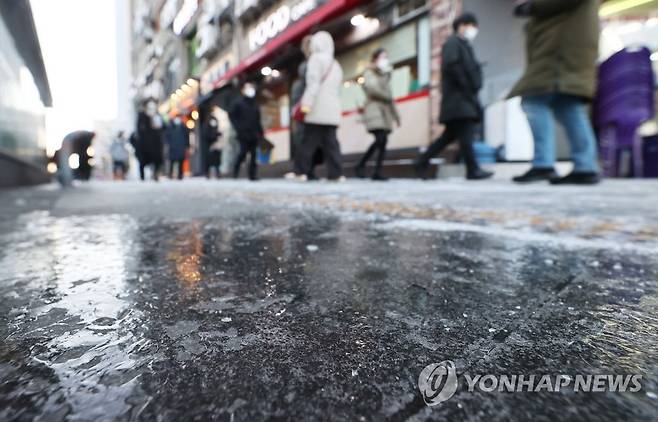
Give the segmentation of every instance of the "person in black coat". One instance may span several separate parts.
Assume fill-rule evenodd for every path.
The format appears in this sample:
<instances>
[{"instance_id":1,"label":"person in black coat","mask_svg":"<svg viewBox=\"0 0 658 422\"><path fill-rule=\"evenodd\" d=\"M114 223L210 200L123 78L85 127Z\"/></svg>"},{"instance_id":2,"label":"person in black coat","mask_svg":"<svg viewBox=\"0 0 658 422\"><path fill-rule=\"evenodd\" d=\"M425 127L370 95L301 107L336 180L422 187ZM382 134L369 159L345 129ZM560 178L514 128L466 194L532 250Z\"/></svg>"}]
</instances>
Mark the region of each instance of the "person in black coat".
<instances>
[{"instance_id":1,"label":"person in black coat","mask_svg":"<svg viewBox=\"0 0 658 422\"><path fill-rule=\"evenodd\" d=\"M242 94L233 104L229 113L229 118L232 125L236 132L240 146L240 150L235 163L233 171L234 178L238 178L241 166L248 153L250 156L248 175L251 181L257 180L257 157L256 153L259 141L264 137L264 133L261 122L261 115L259 107L255 99L256 93L256 88L253 83L248 82L243 85Z\"/></svg>"},{"instance_id":2,"label":"person in black coat","mask_svg":"<svg viewBox=\"0 0 658 422\"><path fill-rule=\"evenodd\" d=\"M482 118L482 107L478 97L478 93L482 87L482 75L481 66L477 60L471 44L478 31L478 23L474 14L466 13L456 19L453 24L454 33L448 39L442 49L441 73L442 77L442 94L440 122L445 125L445 131L416 162L416 172L419 177L424 178L431 158L439 154L453 141L458 140L467 170L467 180L477 180L490 178L493 173L482 170L476 160L472 143L478 125Z\"/></svg>"},{"instance_id":3,"label":"person in black coat","mask_svg":"<svg viewBox=\"0 0 658 422\"><path fill-rule=\"evenodd\" d=\"M177 168L177 176L179 180L183 180L183 165L186 158L187 151L190 145L188 129L184 125L182 121L178 116L172 120L167 129L166 138L168 147L169 169L169 178L172 179L175 165Z\"/></svg>"},{"instance_id":4,"label":"person in black coat","mask_svg":"<svg viewBox=\"0 0 658 422\"><path fill-rule=\"evenodd\" d=\"M153 172L153 179L157 181L164 160L163 153L163 140L164 124L162 118L157 112L157 106L154 100L150 100L145 103L144 110L138 114L136 142L137 142L136 154L140 162L140 176L141 180L145 180L145 167L151 165Z\"/></svg>"},{"instance_id":5,"label":"person in black coat","mask_svg":"<svg viewBox=\"0 0 658 422\"><path fill-rule=\"evenodd\" d=\"M220 141L222 133L219 129L219 124L216 118L210 115L203 126L202 134L203 142L206 153L206 176L209 180L211 177L211 170L214 169L215 177L220 178L221 176L220 168L222 157L222 149Z\"/></svg>"}]
</instances>

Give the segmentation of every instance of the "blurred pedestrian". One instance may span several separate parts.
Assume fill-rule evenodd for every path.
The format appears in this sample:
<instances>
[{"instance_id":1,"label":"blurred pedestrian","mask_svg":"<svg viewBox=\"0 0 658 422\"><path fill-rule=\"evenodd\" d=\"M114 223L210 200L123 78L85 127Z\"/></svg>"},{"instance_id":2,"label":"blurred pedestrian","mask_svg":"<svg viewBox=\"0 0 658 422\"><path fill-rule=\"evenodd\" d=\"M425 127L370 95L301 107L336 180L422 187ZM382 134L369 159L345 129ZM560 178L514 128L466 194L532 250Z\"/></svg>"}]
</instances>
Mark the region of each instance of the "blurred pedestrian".
<instances>
[{"instance_id":1,"label":"blurred pedestrian","mask_svg":"<svg viewBox=\"0 0 658 422\"><path fill-rule=\"evenodd\" d=\"M453 22L454 33L450 36L442 47L441 70L441 82L442 86L440 122L446 126L443 133L419 158L416 163L416 172L419 178L425 178L431 158L439 154L449 145L456 140L459 142L461 154L465 162L468 180L480 180L492 177L493 173L481 169L475 157L473 146L473 142L477 127L482 118L482 107L479 100L478 94L482 86L482 71L471 44L478 34L478 22L476 16L470 13L464 13Z\"/></svg>"},{"instance_id":2,"label":"blurred pedestrian","mask_svg":"<svg viewBox=\"0 0 658 422\"><path fill-rule=\"evenodd\" d=\"M143 168L142 163L144 159L142 155L141 143L139 140L138 132L134 130L131 134L129 138L129 142L133 149L134 155L138 162L138 166L140 170L140 177L143 181Z\"/></svg>"},{"instance_id":3,"label":"blurred pedestrian","mask_svg":"<svg viewBox=\"0 0 658 422\"><path fill-rule=\"evenodd\" d=\"M306 72L306 86L301 102L301 110L304 114L304 139L300 153L300 170L302 175L308 175L311 170L313 154L321 146L328 170L328 179L334 181L344 181L340 146L336 137L336 133L342 114L340 97L342 84L343 72L341 67L334 57L334 42L329 32L321 31L312 36L310 45L311 51Z\"/></svg>"},{"instance_id":4,"label":"blurred pedestrian","mask_svg":"<svg viewBox=\"0 0 658 422\"><path fill-rule=\"evenodd\" d=\"M211 177L211 171L214 170L216 179L221 177L220 166L222 158L222 151L223 147L222 142L223 135L219 129L217 119L211 115L207 120L203 132L204 142L208 149L207 163L206 168L206 176L209 180Z\"/></svg>"},{"instance_id":5,"label":"blurred pedestrian","mask_svg":"<svg viewBox=\"0 0 658 422\"><path fill-rule=\"evenodd\" d=\"M93 150L92 143L96 135L94 132L80 130L67 134L64 138L60 149L56 152L56 156L58 167L58 180L64 188L72 186L74 180L89 180L91 176L92 166Z\"/></svg>"},{"instance_id":6,"label":"blurred pedestrian","mask_svg":"<svg viewBox=\"0 0 658 422\"><path fill-rule=\"evenodd\" d=\"M158 114L157 105L154 100L147 100L144 105L143 110L138 114L137 131L137 135L136 139L137 143L137 155L140 161L140 176L141 180L145 180L145 167L150 166L152 169L152 177L156 182L159 178L159 174L164 160L163 153L163 141L164 123L162 117Z\"/></svg>"},{"instance_id":7,"label":"blurred pedestrian","mask_svg":"<svg viewBox=\"0 0 658 422\"><path fill-rule=\"evenodd\" d=\"M250 82L246 82L243 86L241 92L242 95L234 102L229 113L229 118L236 132L240 148L233 170L233 177L238 178L242 164L246 159L249 154L248 178L253 181L258 180L257 173L257 149L259 141L263 138L264 134L261 122L261 115L259 107L256 101L256 86Z\"/></svg>"},{"instance_id":8,"label":"blurred pedestrian","mask_svg":"<svg viewBox=\"0 0 658 422\"><path fill-rule=\"evenodd\" d=\"M296 121L293 117L292 122L293 129L292 134L292 153L293 171L284 176L289 179L296 178L310 180L317 180L315 173L315 167L323 163L324 160L321 148L317 148L313 154L310 170L309 174L303 175L301 172L302 165L300 165L301 153L302 146L304 139L304 121ZM302 99L306 86L306 71L308 62L311 52L310 44L311 40L311 36L307 36L302 39L301 45L301 49L305 59L298 67L298 77L294 82L291 88L290 100L293 105L298 104Z\"/></svg>"},{"instance_id":9,"label":"blurred pedestrian","mask_svg":"<svg viewBox=\"0 0 658 422\"><path fill-rule=\"evenodd\" d=\"M184 176L184 164L190 144L189 137L189 133L187 128L180 117L175 117L168 126L166 133L166 139L168 148L169 170L169 178L173 180L174 172L174 167L176 167L176 172L178 180L182 180Z\"/></svg>"},{"instance_id":10,"label":"blurred pedestrian","mask_svg":"<svg viewBox=\"0 0 658 422\"><path fill-rule=\"evenodd\" d=\"M119 131L117 135L113 140L110 146L110 153L113 165L113 176L114 180L125 180L128 169L129 157L129 152L126 145L126 140L123 131Z\"/></svg>"},{"instance_id":11,"label":"blurred pedestrian","mask_svg":"<svg viewBox=\"0 0 658 422\"><path fill-rule=\"evenodd\" d=\"M69 163L71 154L73 153L73 142L68 134L63 140L60 149L56 152L55 157L57 161L57 179L63 188L72 187L74 178L73 171Z\"/></svg>"},{"instance_id":12,"label":"blurred pedestrian","mask_svg":"<svg viewBox=\"0 0 658 422\"><path fill-rule=\"evenodd\" d=\"M526 73L510 93L510 97L522 96L522 107L528 119L534 137L534 157L531 170L513 180L520 183L550 180L552 184L597 184L600 180L595 134L585 104L593 98L596 86L599 28L599 0L533 0L516 2L515 15L522 17L531 17L526 30L528 55ZM568 175L560 179L555 170L555 131L553 118L557 119L566 130L570 145L574 170Z\"/></svg>"},{"instance_id":13,"label":"blurred pedestrian","mask_svg":"<svg viewBox=\"0 0 658 422\"><path fill-rule=\"evenodd\" d=\"M365 71L363 87L366 97L363 114L363 120L369 133L376 138L357 165L355 171L358 178L365 178L365 167L367 162L372 155L377 153L376 164L372 179L378 181L384 181L388 179L382 176L382 167L385 156L388 137L392 130L394 124L400 127L400 117L394 101L391 85L391 77L392 67L389 60L387 51L383 49L378 49L372 54L370 67Z\"/></svg>"}]
</instances>

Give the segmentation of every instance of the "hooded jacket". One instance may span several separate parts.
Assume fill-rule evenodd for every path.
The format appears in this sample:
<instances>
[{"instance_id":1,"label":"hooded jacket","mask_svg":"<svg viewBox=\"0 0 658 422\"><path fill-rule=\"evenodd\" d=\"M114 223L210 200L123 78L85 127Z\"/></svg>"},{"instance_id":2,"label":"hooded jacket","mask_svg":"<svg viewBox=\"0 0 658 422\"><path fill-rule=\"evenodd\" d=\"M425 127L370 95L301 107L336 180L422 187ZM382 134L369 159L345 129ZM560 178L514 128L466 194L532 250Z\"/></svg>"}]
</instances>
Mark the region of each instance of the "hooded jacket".
<instances>
[{"instance_id":1,"label":"hooded jacket","mask_svg":"<svg viewBox=\"0 0 658 422\"><path fill-rule=\"evenodd\" d=\"M321 125L336 126L340 124L342 112L340 99L343 75L342 67L334 58L334 42L329 32L321 31L312 36L310 47L311 51L306 70L306 85L301 105L311 110L305 117L305 123Z\"/></svg>"}]
</instances>

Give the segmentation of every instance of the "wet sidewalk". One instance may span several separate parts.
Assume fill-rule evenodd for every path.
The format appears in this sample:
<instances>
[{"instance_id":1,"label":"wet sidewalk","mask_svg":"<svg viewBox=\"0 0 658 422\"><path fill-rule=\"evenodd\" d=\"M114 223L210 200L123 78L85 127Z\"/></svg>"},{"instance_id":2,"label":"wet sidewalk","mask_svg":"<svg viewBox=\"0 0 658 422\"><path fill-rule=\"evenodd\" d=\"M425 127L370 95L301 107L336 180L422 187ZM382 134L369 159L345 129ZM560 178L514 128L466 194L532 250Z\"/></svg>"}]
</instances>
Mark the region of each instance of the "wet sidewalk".
<instances>
[{"instance_id":1,"label":"wet sidewalk","mask_svg":"<svg viewBox=\"0 0 658 422\"><path fill-rule=\"evenodd\" d=\"M611 181L595 188L510 185L499 181L481 183L395 181L387 184L353 181L344 184L189 180L156 184L91 183L63 193L51 186L0 193L0 420L448 420L658 420L658 182ZM637 392L469 392L463 376L479 374L623 374L642 374L642 390ZM461 379L453 397L436 407L427 407L418 388L418 376L428 364L452 360Z\"/></svg>"}]
</instances>

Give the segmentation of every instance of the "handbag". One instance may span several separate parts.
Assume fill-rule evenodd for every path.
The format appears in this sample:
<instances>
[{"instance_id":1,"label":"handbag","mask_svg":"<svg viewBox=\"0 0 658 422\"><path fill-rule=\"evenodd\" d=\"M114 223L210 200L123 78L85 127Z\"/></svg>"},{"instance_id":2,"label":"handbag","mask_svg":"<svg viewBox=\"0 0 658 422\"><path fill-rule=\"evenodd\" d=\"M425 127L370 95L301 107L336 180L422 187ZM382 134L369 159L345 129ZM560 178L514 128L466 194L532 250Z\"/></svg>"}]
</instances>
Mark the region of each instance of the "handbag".
<instances>
[{"instance_id":1,"label":"handbag","mask_svg":"<svg viewBox=\"0 0 658 422\"><path fill-rule=\"evenodd\" d=\"M302 123L305 121L306 116L302 109L302 104L303 94L301 99L293 106L291 114L293 120ZM335 59L328 68L321 81L320 85L324 84L335 64Z\"/></svg>"}]
</instances>

